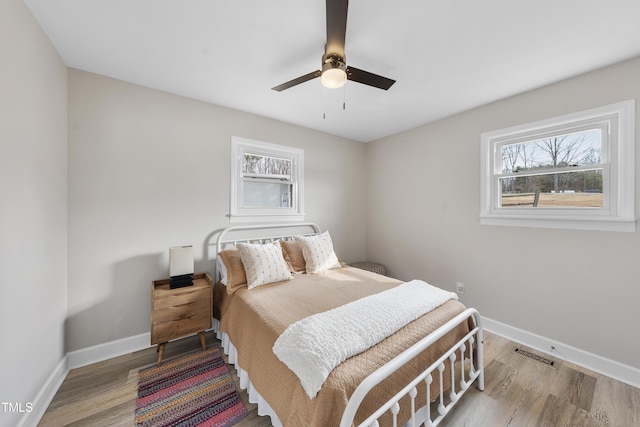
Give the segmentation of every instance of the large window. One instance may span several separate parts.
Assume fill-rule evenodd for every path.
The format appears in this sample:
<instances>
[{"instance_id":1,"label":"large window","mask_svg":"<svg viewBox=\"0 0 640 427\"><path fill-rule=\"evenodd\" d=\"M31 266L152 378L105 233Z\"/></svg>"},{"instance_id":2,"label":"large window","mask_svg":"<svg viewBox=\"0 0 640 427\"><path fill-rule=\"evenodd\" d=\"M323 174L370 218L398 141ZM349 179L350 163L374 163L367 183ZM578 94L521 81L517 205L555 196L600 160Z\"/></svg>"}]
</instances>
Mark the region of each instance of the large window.
<instances>
[{"instance_id":1,"label":"large window","mask_svg":"<svg viewBox=\"0 0 640 427\"><path fill-rule=\"evenodd\" d=\"M627 231L635 231L634 200L634 100L515 127L482 134L481 222L485 224Z\"/></svg>"},{"instance_id":2,"label":"large window","mask_svg":"<svg viewBox=\"0 0 640 427\"><path fill-rule=\"evenodd\" d=\"M302 219L304 214L303 207L303 179L304 151L300 149L237 137L232 137L231 164L231 188L230 215L231 221L264 221Z\"/></svg>"}]
</instances>

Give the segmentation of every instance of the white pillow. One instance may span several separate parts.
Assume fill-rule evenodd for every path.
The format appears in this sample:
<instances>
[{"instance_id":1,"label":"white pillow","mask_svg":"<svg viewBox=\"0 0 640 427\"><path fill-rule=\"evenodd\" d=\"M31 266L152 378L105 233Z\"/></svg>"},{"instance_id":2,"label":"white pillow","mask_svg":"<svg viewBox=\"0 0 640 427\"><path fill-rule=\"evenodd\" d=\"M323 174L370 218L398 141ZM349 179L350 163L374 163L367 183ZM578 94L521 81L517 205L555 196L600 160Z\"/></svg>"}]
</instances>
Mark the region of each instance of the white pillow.
<instances>
[{"instance_id":1,"label":"white pillow","mask_svg":"<svg viewBox=\"0 0 640 427\"><path fill-rule=\"evenodd\" d=\"M301 243L302 250L306 265L306 272L312 274L327 270L342 267L333 249L332 241L328 231L321 234L312 236L297 236L297 240Z\"/></svg>"},{"instance_id":2,"label":"white pillow","mask_svg":"<svg viewBox=\"0 0 640 427\"><path fill-rule=\"evenodd\" d=\"M282 250L278 241L266 244L258 244L238 243L236 246L243 264L247 280L248 289L267 284L291 279L292 275L283 256Z\"/></svg>"},{"instance_id":3,"label":"white pillow","mask_svg":"<svg viewBox=\"0 0 640 427\"><path fill-rule=\"evenodd\" d=\"M227 282L227 271L226 267L224 263L219 255L217 255L216 258L217 271L220 277L220 280L222 284L226 286Z\"/></svg>"}]
</instances>

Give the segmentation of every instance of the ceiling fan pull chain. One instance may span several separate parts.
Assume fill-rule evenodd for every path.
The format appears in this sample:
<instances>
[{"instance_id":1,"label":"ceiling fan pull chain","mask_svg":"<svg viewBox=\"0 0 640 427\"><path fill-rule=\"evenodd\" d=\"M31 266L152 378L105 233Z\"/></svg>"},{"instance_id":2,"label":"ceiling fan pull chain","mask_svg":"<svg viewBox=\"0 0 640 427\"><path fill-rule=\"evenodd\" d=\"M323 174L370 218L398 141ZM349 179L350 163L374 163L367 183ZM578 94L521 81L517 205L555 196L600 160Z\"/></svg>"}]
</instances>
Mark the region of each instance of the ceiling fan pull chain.
<instances>
[{"instance_id":1,"label":"ceiling fan pull chain","mask_svg":"<svg viewBox=\"0 0 640 427\"><path fill-rule=\"evenodd\" d=\"M326 89L327 88L323 87L323 120L326 120Z\"/></svg>"},{"instance_id":2,"label":"ceiling fan pull chain","mask_svg":"<svg viewBox=\"0 0 640 427\"><path fill-rule=\"evenodd\" d=\"M343 88L343 111L346 110L346 85L344 85Z\"/></svg>"}]
</instances>

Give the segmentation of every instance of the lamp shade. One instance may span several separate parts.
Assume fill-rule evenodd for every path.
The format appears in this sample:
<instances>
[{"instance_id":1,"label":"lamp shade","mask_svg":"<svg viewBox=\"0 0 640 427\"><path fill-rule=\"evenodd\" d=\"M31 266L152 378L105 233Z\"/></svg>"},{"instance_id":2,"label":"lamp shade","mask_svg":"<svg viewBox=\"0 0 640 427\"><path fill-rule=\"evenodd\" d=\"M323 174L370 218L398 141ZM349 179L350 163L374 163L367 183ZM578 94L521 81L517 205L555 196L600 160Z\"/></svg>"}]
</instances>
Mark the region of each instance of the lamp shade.
<instances>
[{"instance_id":1,"label":"lamp shade","mask_svg":"<svg viewBox=\"0 0 640 427\"><path fill-rule=\"evenodd\" d=\"M170 248L170 257L169 263L170 277L193 274L194 272L194 261L193 248L190 244L189 246L179 246Z\"/></svg>"}]
</instances>

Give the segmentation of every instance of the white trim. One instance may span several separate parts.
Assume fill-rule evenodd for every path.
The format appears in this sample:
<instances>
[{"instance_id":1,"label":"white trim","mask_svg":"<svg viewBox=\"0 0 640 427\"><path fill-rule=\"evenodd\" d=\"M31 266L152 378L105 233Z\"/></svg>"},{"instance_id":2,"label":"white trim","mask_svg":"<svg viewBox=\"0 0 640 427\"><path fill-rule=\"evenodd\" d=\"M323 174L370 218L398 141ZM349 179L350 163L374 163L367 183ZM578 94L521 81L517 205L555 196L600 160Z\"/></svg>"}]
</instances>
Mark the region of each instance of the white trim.
<instances>
[{"instance_id":1,"label":"white trim","mask_svg":"<svg viewBox=\"0 0 640 427\"><path fill-rule=\"evenodd\" d=\"M640 388L640 369L624 364L551 339L502 323L482 316L484 329L489 332L499 335L532 348L543 353L562 359L632 386L636 388ZM556 350L550 349L552 345Z\"/></svg>"},{"instance_id":2,"label":"white trim","mask_svg":"<svg viewBox=\"0 0 640 427\"><path fill-rule=\"evenodd\" d=\"M37 426L64 380L67 376L70 370L106 360L144 349L150 347L150 333L144 333L139 335L129 337L93 346L67 353L59 363L46 381L43 386L32 401L34 410L30 413L26 413L18 423L18 427Z\"/></svg>"},{"instance_id":3,"label":"white trim","mask_svg":"<svg viewBox=\"0 0 640 427\"><path fill-rule=\"evenodd\" d=\"M636 228L635 203L635 103L635 99L592 109L489 132L481 133L480 223L484 225L498 225L573 229L634 232ZM601 209L539 208L540 209L499 208L495 199L498 184L495 178L496 147L504 142L522 137L532 138L550 133L549 131L559 132L566 129L602 119L611 123L612 137L607 143L608 151L602 155L609 160L602 165L605 169L609 168L605 199L611 202Z\"/></svg>"},{"instance_id":4,"label":"white trim","mask_svg":"<svg viewBox=\"0 0 640 427\"><path fill-rule=\"evenodd\" d=\"M275 222L282 223L280 222L303 221L306 214L302 213L299 215L263 215L259 216L253 215L243 215L239 214L233 215L229 215L230 221L232 223L241 223L252 224L258 222L270 223Z\"/></svg>"},{"instance_id":5,"label":"white trim","mask_svg":"<svg viewBox=\"0 0 640 427\"><path fill-rule=\"evenodd\" d=\"M65 355L60 361L31 402L33 406L33 410L24 414L17 424L18 427L24 427L37 426L64 380L69 372L67 355Z\"/></svg>"},{"instance_id":6,"label":"white trim","mask_svg":"<svg viewBox=\"0 0 640 427\"><path fill-rule=\"evenodd\" d=\"M296 221L304 219L304 149L264 142L236 136L231 136L229 212L228 216L231 223ZM241 204L242 196L242 188L239 184L241 180L239 167L242 163L242 156L246 150L270 156L292 158L291 180L293 183L292 208L242 208Z\"/></svg>"},{"instance_id":7,"label":"white trim","mask_svg":"<svg viewBox=\"0 0 640 427\"><path fill-rule=\"evenodd\" d=\"M150 342L150 333L144 333L142 334L104 343L67 353L67 363L69 370L99 362L112 358L151 347Z\"/></svg>"},{"instance_id":8,"label":"white trim","mask_svg":"<svg viewBox=\"0 0 640 427\"><path fill-rule=\"evenodd\" d=\"M636 230L636 219L631 219L627 220L601 219L567 218L568 217L549 218L527 217L519 216L515 218L511 216L489 215L491 216L480 216L480 224L487 225L512 226L541 228L564 229L602 231L633 232Z\"/></svg>"},{"instance_id":9,"label":"white trim","mask_svg":"<svg viewBox=\"0 0 640 427\"><path fill-rule=\"evenodd\" d=\"M151 347L150 342L150 332L141 334L104 343L67 353L54 370L32 402L34 410L30 413L26 413L17 426L37 426L46 411L47 408L63 382L70 370L96 363L145 349Z\"/></svg>"}]
</instances>

